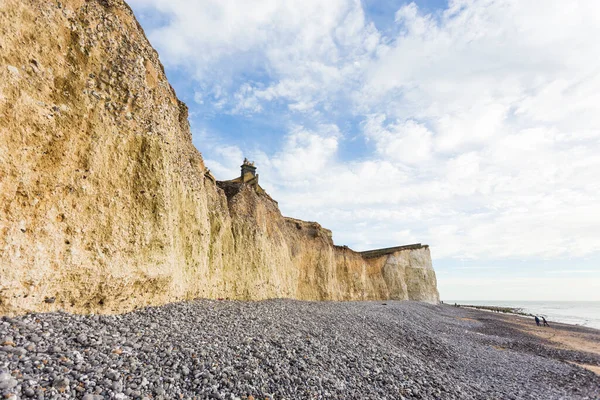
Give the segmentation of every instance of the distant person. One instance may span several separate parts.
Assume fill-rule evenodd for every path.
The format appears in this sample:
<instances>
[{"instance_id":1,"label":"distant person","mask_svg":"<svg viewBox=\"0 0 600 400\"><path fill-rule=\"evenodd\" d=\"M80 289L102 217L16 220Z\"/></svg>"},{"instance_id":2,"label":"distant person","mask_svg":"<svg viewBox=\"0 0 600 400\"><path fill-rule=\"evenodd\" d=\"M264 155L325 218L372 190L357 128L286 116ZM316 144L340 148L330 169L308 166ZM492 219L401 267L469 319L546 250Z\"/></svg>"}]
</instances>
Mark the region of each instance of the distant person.
<instances>
[{"instance_id":1,"label":"distant person","mask_svg":"<svg viewBox=\"0 0 600 400\"><path fill-rule=\"evenodd\" d=\"M537 315L536 317L535 315L535 321L537 326L540 326L540 320Z\"/></svg>"},{"instance_id":2,"label":"distant person","mask_svg":"<svg viewBox=\"0 0 600 400\"><path fill-rule=\"evenodd\" d=\"M549 325L546 320L544 316L542 316L543 324L543 326L548 326L549 328Z\"/></svg>"}]
</instances>

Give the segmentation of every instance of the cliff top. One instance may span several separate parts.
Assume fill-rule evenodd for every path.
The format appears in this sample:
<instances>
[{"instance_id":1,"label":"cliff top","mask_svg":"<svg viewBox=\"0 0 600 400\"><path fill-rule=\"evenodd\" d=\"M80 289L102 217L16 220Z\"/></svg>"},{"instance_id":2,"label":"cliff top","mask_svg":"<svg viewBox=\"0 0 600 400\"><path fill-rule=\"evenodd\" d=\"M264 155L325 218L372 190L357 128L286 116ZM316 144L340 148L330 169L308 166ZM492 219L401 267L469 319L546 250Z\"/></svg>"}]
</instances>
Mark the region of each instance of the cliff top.
<instances>
[{"instance_id":1,"label":"cliff top","mask_svg":"<svg viewBox=\"0 0 600 400\"><path fill-rule=\"evenodd\" d=\"M364 257L362 258L373 258L391 254L399 251L408 250L412 250L424 248L428 248L428 245L423 245L420 243L416 243L418 244L414 244L392 247L372 250L360 252L358 253Z\"/></svg>"}]
</instances>

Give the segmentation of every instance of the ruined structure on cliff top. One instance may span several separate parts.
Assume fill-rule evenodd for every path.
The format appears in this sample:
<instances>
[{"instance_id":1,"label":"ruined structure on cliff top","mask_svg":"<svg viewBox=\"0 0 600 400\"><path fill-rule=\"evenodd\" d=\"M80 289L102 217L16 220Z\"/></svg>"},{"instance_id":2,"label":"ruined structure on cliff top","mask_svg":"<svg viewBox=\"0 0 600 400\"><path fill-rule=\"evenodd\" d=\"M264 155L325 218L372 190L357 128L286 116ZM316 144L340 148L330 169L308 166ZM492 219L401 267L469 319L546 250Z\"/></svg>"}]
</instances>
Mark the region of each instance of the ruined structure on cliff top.
<instances>
[{"instance_id":1,"label":"ruined structure on cliff top","mask_svg":"<svg viewBox=\"0 0 600 400\"><path fill-rule=\"evenodd\" d=\"M240 176L231 180L218 182L218 184L221 188L230 184L245 184L250 186L259 194L267 194L264 190L259 184L259 176L256 172L257 168L254 163L245 158L241 166L241 172Z\"/></svg>"},{"instance_id":2,"label":"ruined structure on cliff top","mask_svg":"<svg viewBox=\"0 0 600 400\"><path fill-rule=\"evenodd\" d=\"M392 249L363 254L333 244L330 231L317 224L281 216L277 203L259 188L255 166L245 162L238 182L216 182L204 164L202 156L192 143L186 106L178 99L166 78L163 67L128 5L122 0L65 0L58 2L31 0L0 0L0 314L52 311L115 313L129 311L139 307L197 298L339 300L407 299L434 302L439 299L428 246Z\"/></svg>"},{"instance_id":3,"label":"ruined structure on cliff top","mask_svg":"<svg viewBox=\"0 0 600 400\"><path fill-rule=\"evenodd\" d=\"M239 177L229 180L216 182L219 187L224 190L228 198L232 196L232 193L237 193L241 188L243 184L253 188L257 194L267 196L272 201L276 203L259 184L259 176L256 172L257 168L254 161L250 161L245 157L240 168L242 169ZM419 243L414 244L404 245L386 248L374 249L358 253L364 258L374 258L389 255L399 251L410 250L417 250L423 248L428 248L428 245L423 245ZM319 226L321 230L327 231L329 237L332 238L331 231L324 229ZM302 221L293 219L299 226ZM346 246L337 246L341 248L350 249ZM287 219L292 220L289 216Z\"/></svg>"}]
</instances>

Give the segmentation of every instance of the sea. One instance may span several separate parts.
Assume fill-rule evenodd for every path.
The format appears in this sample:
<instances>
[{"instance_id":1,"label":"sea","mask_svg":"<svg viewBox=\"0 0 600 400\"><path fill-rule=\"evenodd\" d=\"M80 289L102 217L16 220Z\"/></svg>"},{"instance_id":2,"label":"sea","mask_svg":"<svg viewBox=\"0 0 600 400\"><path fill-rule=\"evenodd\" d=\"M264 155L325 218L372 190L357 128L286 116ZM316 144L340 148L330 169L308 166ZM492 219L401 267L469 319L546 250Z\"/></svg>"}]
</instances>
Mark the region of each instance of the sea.
<instances>
[{"instance_id":1,"label":"sea","mask_svg":"<svg viewBox=\"0 0 600 400\"><path fill-rule=\"evenodd\" d=\"M520 308L523 312L545 317L549 322L553 321L583 326L600 329L600 301L594 301L581 302L577 301L485 301L463 300L443 300L447 304L476 305Z\"/></svg>"}]
</instances>

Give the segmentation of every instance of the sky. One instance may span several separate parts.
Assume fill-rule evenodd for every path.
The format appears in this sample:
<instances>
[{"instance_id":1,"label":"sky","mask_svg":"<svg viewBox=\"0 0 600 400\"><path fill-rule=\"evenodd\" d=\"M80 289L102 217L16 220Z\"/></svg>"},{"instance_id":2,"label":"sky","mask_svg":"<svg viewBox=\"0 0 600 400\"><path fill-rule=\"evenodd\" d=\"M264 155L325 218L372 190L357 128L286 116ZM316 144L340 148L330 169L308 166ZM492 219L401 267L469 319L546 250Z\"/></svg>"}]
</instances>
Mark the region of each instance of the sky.
<instances>
[{"instance_id":1,"label":"sky","mask_svg":"<svg viewBox=\"0 0 600 400\"><path fill-rule=\"evenodd\" d=\"M244 156L256 162L262 186L277 200L284 215L318 222L333 231L334 241L358 251L413 243L429 243L442 300L565 300L600 301L600 24L600 2L585 0L562 1L554 0L427 0L411 2L392 0L128 0L152 44L156 48L177 95L188 104L194 142L217 180L236 178Z\"/></svg>"}]
</instances>

